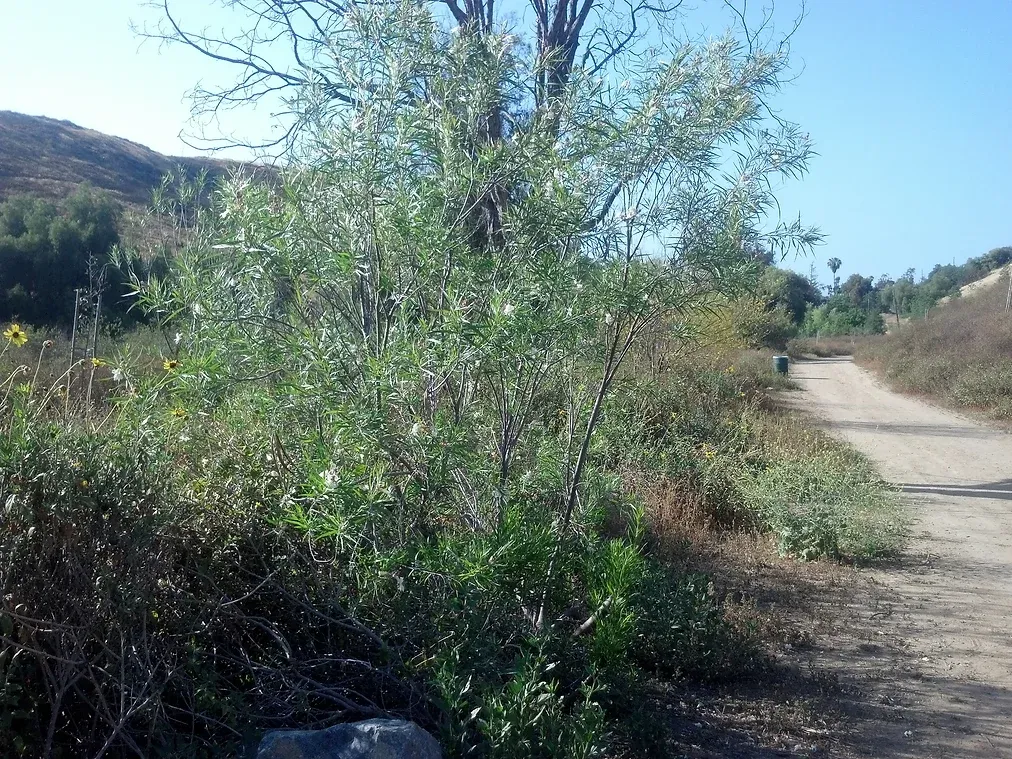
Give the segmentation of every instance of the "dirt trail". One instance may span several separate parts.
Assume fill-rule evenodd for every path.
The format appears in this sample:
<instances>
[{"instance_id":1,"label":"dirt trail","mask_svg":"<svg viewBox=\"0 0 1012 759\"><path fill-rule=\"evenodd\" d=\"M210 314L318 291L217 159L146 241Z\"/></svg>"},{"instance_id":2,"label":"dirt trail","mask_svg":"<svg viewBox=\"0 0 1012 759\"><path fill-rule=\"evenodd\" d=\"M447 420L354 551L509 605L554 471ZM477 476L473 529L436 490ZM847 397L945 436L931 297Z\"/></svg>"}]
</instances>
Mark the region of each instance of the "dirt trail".
<instances>
[{"instance_id":1,"label":"dirt trail","mask_svg":"<svg viewBox=\"0 0 1012 759\"><path fill-rule=\"evenodd\" d=\"M954 413L892 392L847 359L827 359L793 364L792 377L803 389L792 394L791 404L816 414L834 434L847 440L875 462L883 475L906 491L914 519L912 542L896 564L862 571L872 591L841 614L855 642L851 650L839 652L839 669L856 678L876 706L858 726L863 733L856 741L867 755L886 757L1012 757L1012 436Z\"/></svg>"}]
</instances>

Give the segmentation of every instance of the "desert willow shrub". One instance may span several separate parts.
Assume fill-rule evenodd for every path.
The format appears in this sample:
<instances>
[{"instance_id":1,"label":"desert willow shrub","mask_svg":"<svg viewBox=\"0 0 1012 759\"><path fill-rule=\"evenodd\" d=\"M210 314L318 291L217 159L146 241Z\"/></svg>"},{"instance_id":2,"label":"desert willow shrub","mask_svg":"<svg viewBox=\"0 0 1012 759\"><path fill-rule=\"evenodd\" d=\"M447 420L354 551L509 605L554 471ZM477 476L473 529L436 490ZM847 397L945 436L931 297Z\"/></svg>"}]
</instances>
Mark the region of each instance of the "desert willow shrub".
<instances>
[{"instance_id":1,"label":"desert willow shrub","mask_svg":"<svg viewBox=\"0 0 1012 759\"><path fill-rule=\"evenodd\" d=\"M557 756L588 756L596 744L598 673L628 670L645 565L639 516L595 452L595 437L623 363L648 330L689 323L694 310L748 287L756 270L746 251L761 245L781 251L815 242L816 235L797 224L766 227L772 177L802 173L809 146L793 127L769 128L761 110L786 62L780 54L746 49L727 39L629 62L622 81L577 71L559 96L536 107L525 83L533 80L524 45L510 36L445 31L423 6L354 5L327 41L354 103L305 132L299 159L271 186L238 179L220 189L166 278L137 283L143 300L180 333L178 364L156 390L193 424L247 407L244 425L261 425L285 491L267 509L277 523L304 534L314 556L327 557L348 586L348 611L394 645L406 672L422 672L456 722L447 741L463 753L481 743L503 757L550 745ZM292 106L311 114L321 94L307 88ZM139 421L149 416L150 395L140 394L129 406ZM611 503L624 508L623 520L602 516Z\"/></svg>"},{"instance_id":2,"label":"desert willow shrub","mask_svg":"<svg viewBox=\"0 0 1012 759\"><path fill-rule=\"evenodd\" d=\"M808 140L790 125L770 125L763 108L787 62L781 53L745 48L729 37L702 46L684 45L614 65L626 80L596 78L579 69L561 95L536 108L524 84L532 79L526 47L512 36L447 30L420 4L353 6L327 41L355 104L315 124L277 188L239 180L223 187L170 278L143 284L144 299L183 332L186 355L178 386L193 404L212 404L248 385L264 388L286 420L285 441L315 460L316 476L335 486L376 490L399 537L438 525L479 531L496 530L537 480L545 520L556 523L556 553L523 596L533 622L541 626L559 548L585 498L594 433L617 372L643 332L661 322L676 325L719 293L734 293L750 285L756 268L744 251L760 246L779 251L812 245L819 236L796 222L763 227L774 204L771 179L803 174L809 153ZM309 114L322 94L309 88L293 106Z\"/></svg>"}]
</instances>

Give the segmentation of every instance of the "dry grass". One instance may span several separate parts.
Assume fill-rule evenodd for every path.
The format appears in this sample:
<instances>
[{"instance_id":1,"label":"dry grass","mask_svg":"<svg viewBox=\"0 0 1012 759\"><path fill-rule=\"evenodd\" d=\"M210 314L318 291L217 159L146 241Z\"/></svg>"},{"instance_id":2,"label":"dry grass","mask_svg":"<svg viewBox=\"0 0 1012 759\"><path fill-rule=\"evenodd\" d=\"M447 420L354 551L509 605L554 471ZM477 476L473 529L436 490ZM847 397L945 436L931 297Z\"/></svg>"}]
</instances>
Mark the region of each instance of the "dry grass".
<instances>
[{"instance_id":1,"label":"dry grass","mask_svg":"<svg viewBox=\"0 0 1012 759\"><path fill-rule=\"evenodd\" d=\"M48 406L62 415L69 410L73 416L87 417L86 401L90 381L91 387L92 412L109 412L114 397L126 388L114 380L113 372L127 357L124 353L124 344L105 333L99 335L97 355L99 365L94 365L86 355L87 336L79 336L73 361L71 357L71 339L65 331L57 328L23 325L29 336L29 342L21 347L10 345L0 356L0 388L6 390L8 382L12 391L30 384L32 394L38 399L45 398ZM147 372L158 371L163 356L170 355L172 347L164 335L154 329L138 328L129 334L130 368ZM1 338L0 350L8 343Z\"/></svg>"},{"instance_id":2,"label":"dry grass","mask_svg":"<svg viewBox=\"0 0 1012 759\"><path fill-rule=\"evenodd\" d=\"M859 363L880 373L896 388L902 391L931 396L952 405L984 412L998 419L1012 419L1012 316L1004 311L1008 288L1008 275L1004 274L992 287L970 297L956 299L930 312L926 318L913 321L891 334L863 341L853 355Z\"/></svg>"}]
</instances>

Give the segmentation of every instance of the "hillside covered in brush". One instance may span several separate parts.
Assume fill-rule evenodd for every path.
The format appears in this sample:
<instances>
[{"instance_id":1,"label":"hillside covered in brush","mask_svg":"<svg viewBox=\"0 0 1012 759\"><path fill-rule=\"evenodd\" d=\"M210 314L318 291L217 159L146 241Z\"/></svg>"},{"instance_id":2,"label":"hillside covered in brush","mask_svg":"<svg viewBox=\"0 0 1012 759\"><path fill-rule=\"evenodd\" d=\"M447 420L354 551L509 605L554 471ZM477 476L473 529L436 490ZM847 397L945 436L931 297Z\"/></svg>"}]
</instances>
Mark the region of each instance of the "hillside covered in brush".
<instances>
[{"instance_id":1,"label":"hillside covered in brush","mask_svg":"<svg viewBox=\"0 0 1012 759\"><path fill-rule=\"evenodd\" d=\"M0 319L69 328L75 309L74 290L105 291L109 319L122 320L131 312L122 272L111 263L115 250L127 251L133 265L146 270L179 247L181 231L197 208L209 202L210 190L239 170L248 171L250 165L208 158L183 158L166 156L133 142L81 127L69 122L0 110Z\"/></svg>"},{"instance_id":2,"label":"hillside covered in brush","mask_svg":"<svg viewBox=\"0 0 1012 759\"><path fill-rule=\"evenodd\" d=\"M87 185L107 192L118 201L135 206L146 206L151 202L152 192L168 172L181 168L189 175L206 170L212 179L226 174L240 165L234 162L208 158L176 157L165 156L142 145L79 126L70 122L0 110L0 201L23 194L57 202L67 198L80 186Z\"/></svg>"},{"instance_id":3,"label":"hillside covered in brush","mask_svg":"<svg viewBox=\"0 0 1012 759\"><path fill-rule=\"evenodd\" d=\"M891 334L859 346L856 357L859 362L881 372L897 389L936 397L953 405L984 411L997 418L1012 418L1012 316L1006 310L1009 283L1007 269L990 284L962 297L958 297L899 328Z\"/></svg>"}]
</instances>

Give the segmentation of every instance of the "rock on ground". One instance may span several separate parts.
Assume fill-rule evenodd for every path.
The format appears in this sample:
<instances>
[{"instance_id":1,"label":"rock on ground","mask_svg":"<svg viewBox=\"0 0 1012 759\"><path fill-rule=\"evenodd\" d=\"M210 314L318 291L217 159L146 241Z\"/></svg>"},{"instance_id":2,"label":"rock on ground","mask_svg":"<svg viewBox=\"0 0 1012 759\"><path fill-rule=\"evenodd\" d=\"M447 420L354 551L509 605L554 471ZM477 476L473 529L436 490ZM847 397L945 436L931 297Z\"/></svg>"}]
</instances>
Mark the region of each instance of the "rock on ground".
<instances>
[{"instance_id":1,"label":"rock on ground","mask_svg":"<svg viewBox=\"0 0 1012 759\"><path fill-rule=\"evenodd\" d=\"M261 740L256 759L442 759L441 750L436 740L427 732L410 721L374 719L360 722L340 724L323 730L286 730L268 732Z\"/></svg>"}]
</instances>

